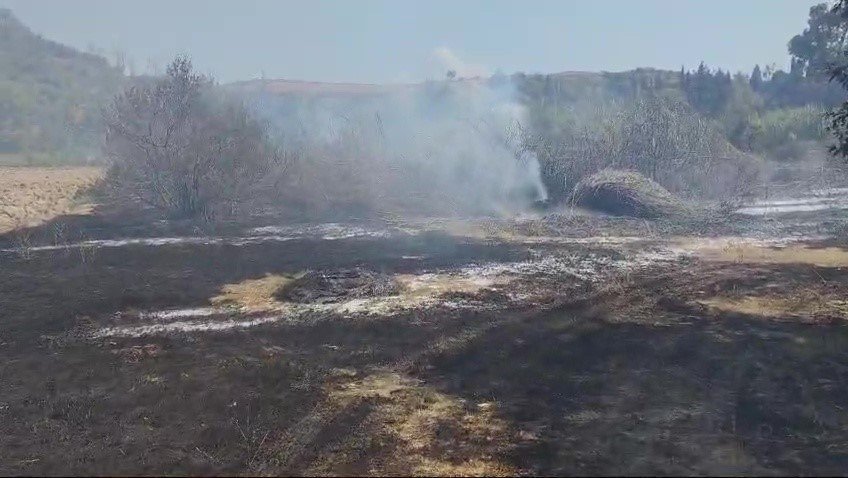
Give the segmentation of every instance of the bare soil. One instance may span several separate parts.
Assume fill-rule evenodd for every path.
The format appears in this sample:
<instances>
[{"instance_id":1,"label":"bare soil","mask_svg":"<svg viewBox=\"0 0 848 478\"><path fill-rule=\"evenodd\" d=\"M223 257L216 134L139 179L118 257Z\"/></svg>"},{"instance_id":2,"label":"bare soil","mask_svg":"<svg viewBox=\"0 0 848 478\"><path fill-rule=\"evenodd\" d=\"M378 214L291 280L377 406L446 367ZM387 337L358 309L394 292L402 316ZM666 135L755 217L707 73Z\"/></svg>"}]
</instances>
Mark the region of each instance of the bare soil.
<instances>
[{"instance_id":1,"label":"bare soil","mask_svg":"<svg viewBox=\"0 0 848 478\"><path fill-rule=\"evenodd\" d=\"M0 233L7 232L13 229L30 226L73 212L79 213L86 210L86 206L76 200L100 178L103 172L98 168L84 167L50 168L46 167L0 167Z\"/></svg>"}]
</instances>

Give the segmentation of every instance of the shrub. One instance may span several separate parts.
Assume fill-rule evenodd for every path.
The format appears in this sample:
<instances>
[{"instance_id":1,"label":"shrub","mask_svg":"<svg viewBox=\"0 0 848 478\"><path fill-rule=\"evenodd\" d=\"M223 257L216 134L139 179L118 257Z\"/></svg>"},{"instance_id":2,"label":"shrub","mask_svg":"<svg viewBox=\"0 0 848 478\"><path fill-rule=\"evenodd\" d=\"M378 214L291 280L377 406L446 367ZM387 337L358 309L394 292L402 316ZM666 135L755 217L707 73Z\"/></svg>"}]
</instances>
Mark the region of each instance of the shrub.
<instances>
[{"instance_id":1,"label":"shrub","mask_svg":"<svg viewBox=\"0 0 848 478\"><path fill-rule=\"evenodd\" d=\"M264 126L250 115L243 105L229 100L214 90L211 79L193 72L190 59L179 57L168 67L166 76L148 87L132 87L117 97L104 114L106 127L104 149L111 162L107 179L116 192L154 207L172 216L185 217L201 216L210 218L220 213L235 213L241 203L260 188L278 156L269 143Z\"/></svg>"},{"instance_id":2,"label":"shrub","mask_svg":"<svg viewBox=\"0 0 848 478\"><path fill-rule=\"evenodd\" d=\"M543 180L553 201L566 199L580 180L606 168L637 171L673 192L689 197L717 198L740 193L757 173L757 161L734 148L716 129L712 123L700 117L679 100L669 97L648 97L622 107L616 107L588 116L581 126L546 135L524 134L524 148L534 152L539 160Z\"/></svg>"},{"instance_id":3,"label":"shrub","mask_svg":"<svg viewBox=\"0 0 848 478\"><path fill-rule=\"evenodd\" d=\"M827 137L826 124L823 108L812 106L806 106L797 108L787 108L768 111L758 118L759 125L758 130L759 134L755 136L752 146L752 150L764 152L777 159L798 159L803 152L801 141L822 141Z\"/></svg>"}]
</instances>

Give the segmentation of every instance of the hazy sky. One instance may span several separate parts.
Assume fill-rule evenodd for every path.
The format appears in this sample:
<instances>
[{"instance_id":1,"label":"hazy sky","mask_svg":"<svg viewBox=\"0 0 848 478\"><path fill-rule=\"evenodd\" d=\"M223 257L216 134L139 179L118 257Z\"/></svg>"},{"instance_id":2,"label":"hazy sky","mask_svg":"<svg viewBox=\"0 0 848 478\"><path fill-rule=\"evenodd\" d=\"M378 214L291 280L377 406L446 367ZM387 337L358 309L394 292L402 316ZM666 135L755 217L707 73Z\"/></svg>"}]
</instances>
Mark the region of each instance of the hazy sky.
<instances>
[{"instance_id":1,"label":"hazy sky","mask_svg":"<svg viewBox=\"0 0 848 478\"><path fill-rule=\"evenodd\" d=\"M460 70L460 74L502 72L617 71L645 66L679 70L681 64L693 69L702 60L725 69L749 71L755 63L787 65L786 42L804 28L812 0L595 0L591 1L361 0L0 0L38 34L83 49L93 45L108 51L123 50L141 72L150 64L163 65L176 53L189 53L198 68L223 82L260 77L331 81L376 82L413 81L443 76L446 65Z\"/></svg>"}]
</instances>

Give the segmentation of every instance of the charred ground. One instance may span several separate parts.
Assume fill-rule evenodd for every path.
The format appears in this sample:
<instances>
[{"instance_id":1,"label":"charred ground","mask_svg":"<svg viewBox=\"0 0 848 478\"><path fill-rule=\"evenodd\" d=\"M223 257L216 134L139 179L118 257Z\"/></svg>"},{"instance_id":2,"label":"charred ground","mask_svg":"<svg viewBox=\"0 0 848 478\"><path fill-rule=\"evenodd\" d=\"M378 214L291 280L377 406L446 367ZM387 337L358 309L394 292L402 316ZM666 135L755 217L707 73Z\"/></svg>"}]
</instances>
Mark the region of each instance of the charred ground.
<instances>
[{"instance_id":1,"label":"charred ground","mask_svg":"<svg viewBox=\"0 0 848 478\"><path fill-rule=\"evenodd\" d=\"M839 215L802 212L764 218L739 216L712 226L565 215L519 220L440 221L379 228L374 224L256 230L258 225L195 235L184 225L159 223L159 237L196 239L131 244L48 240L57 221L74 231L80 221L102 241L124 239L137 229L109 221L109 216L63 217L33 229L30 251L24 254L12 233L3 237L0 325L3 473L251 473L348 474L839 473L845 466L846 327L842 300L848 281ZM377 298L335 306L293 306L273 297L282 282L306 270L336 271L357 268L396 277L411 291L388 304ZM739 305L751 300L771 301L775 313L756 314ZM171 329L137 329L149 325L183 324ZM226 324L225 328L181 328L187 325Z\"/></svg>"}]
</instances>

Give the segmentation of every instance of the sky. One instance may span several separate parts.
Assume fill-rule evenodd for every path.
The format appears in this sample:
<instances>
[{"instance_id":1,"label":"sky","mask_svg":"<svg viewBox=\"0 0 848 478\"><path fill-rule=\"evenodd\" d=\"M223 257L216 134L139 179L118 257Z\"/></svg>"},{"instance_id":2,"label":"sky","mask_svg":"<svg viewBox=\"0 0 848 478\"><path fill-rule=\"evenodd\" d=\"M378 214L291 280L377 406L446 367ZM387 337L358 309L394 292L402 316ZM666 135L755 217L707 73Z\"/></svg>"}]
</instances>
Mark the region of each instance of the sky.
<instances>
[{"instance_id":1,"label":"sky","mask_svg":"<svg viewBox=\"0 0 848 478\"><path fill-rule=\"evenodd\" d=\"M0 0L0 7L9 7L22 22L44 37L85 50L96 48L106 53L123 52L138 73L160 71L175 54L189 54L197 68L223 82L265 77L315 81L381 83L411 82L443 77L447 69L455 69L461 77L500 72L551 73L565 71L621 71L643 66L676 70L683 66L693 69L703 60L712 67L749 72L754 64L788 66L787 41L802 31L814 0L511 0L131 0Z\"/></svg>"}]
</instances>

